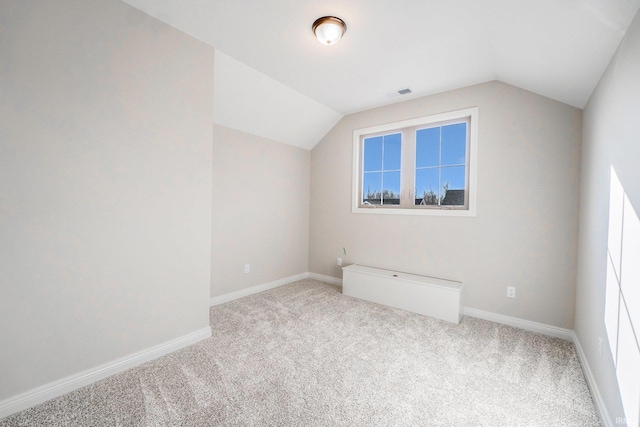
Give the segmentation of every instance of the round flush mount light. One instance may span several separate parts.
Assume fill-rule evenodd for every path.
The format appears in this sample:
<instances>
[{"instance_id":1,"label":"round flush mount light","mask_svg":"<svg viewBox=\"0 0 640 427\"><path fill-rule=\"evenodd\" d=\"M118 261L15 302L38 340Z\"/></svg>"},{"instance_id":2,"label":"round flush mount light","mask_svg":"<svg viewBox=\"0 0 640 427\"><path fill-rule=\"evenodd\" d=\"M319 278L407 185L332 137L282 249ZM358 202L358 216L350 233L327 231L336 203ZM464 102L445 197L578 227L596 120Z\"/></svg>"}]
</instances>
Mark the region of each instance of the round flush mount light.
<instances>
[{"instance_id":1,"label":"round flush mount light","mask_svg":"<svg viewBox=\"0 0 640 427\"><path fill-rule=\"evenodd\" d=\"M338 43L346 31L346 25L344 21L339 18L332 16L325 16L316 20L312 25L312 29L319 42L325 45L332 45Z\"/></svg>"}]
</instances>

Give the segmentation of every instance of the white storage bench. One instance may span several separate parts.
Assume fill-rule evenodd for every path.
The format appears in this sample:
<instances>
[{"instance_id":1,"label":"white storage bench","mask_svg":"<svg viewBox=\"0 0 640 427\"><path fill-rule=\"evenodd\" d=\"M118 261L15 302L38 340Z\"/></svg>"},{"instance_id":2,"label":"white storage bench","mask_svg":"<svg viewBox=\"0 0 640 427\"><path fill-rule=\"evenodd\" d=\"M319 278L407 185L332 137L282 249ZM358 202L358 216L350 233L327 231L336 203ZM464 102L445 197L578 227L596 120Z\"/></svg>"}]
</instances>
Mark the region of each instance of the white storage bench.
<instances>
[{"instance_id":1,"label":"white storage bench","mask_svg":"<svg viewBox=\"0 0 640 427\"><path fill-rule=\"evenodd\" d=\"M357 298L409 311L455 323L459 323L462 316L462 294L463 284L459 282L424 276L393 271L354 264L343 268L343 294Z\"/></svg>"}]
</instances>

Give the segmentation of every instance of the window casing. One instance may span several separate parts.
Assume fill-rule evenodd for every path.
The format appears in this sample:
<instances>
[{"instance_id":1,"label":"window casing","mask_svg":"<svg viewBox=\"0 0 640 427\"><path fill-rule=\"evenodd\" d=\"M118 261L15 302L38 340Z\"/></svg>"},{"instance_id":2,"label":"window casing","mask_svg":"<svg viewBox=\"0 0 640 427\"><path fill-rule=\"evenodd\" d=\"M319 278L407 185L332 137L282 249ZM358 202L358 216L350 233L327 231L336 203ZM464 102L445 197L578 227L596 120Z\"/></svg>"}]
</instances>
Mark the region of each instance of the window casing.
<instances>
[{"instance_id":1,"label":"window casing","mask_svg":"<svg viewBox=\"0 0 640 427\"><path fill-rule=\"evenodd\" d=\"M475 216L476 186L477 130L478 107L456 111L355 130L353 134L353 164L352 213L463 216Z\"/></svg>"}]
</instances>

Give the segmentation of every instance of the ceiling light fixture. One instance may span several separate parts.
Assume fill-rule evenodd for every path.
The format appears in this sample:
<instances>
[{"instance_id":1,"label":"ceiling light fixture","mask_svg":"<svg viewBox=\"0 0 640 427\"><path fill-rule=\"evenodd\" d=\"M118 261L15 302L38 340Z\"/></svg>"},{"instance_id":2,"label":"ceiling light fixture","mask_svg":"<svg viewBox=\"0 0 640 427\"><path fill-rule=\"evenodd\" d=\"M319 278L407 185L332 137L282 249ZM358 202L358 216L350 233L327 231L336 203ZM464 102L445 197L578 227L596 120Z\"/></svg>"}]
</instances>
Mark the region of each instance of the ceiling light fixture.
<instances>
[{"instance_id":1,"label":"ceiling light fixture","mask_svg":"<svg viewBox=\"0 0 640 427\"><path fill-rule=\"evenodd\" d=\"M338 43L346 31L346 25L344 21L339 18L332 16L325 16L316 20L312 25L312 29L319 42L325 45L332 45Z\"/></svg>"}]
</instances>

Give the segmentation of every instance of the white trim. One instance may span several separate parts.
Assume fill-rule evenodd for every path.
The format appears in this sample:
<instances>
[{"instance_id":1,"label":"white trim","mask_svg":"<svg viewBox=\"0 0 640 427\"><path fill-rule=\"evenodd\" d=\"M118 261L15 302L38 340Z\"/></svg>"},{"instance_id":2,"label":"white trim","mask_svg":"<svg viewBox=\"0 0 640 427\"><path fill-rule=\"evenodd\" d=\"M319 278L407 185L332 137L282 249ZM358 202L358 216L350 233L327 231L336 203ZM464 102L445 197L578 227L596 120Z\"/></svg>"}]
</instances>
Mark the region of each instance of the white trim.
<instances>
[{"instance_id":1,"label":"white trim","mask_svg":"<svg viewBox=\"0 0 640 427\"><path fill-rule=\"evenodd\" d=\"M206 327L199 330L167 342L99 366L38 387L0 402L0 419L4 418L21 411L121 372L211 337L211 327ZM606 427L614 427L607 409L579 340L574 331L485 311L469 307L463 307L464 315L511 326L567 340L573 342L589 388L599 414L602 424ZM217 297L211 299L211 306L216 305L266 290L307 278L318 280L336 285L342 285L342 279L311 272L307 272Z\"/></svg>"},{"instance_id":2,"label":"white trim","mask_svg":"<svg viewBox=\"0 0 640 427\"><path fill-rule=\"evenodd\" d=\"M605 427L614 427L614 423L611 418L605 403L597 385L595 378L590 368L586 355L583 350L577 335L572 330L573 340L580 363L581 364L586 381L599 414L600 420Z\"/></svg>"},{"instance_id":3,"label":"white trim","mask_svg":"<svg viewBox=\"0 0 640 427\"><path fill-rule=\"evenodd\" d=\"M484 311L468 307L464 307L464 315L503 324L562 339L573 342L588 386L598 412L600 420L604 427L614 427L614 423L610 417L609 413L589 365L588 361L577 336L573 330L565 329L530 321Z\"/></svg>"},{"instance_id":4,"label":"white trim","mask_svg":"<svg viewBox=\"0 0 640 427\"><path fill-rule=\"evenodd\" d=\"M521 319L485 311L468 307L464 307L463 312L464 315L507 325L553 337L563 339L569 341L573 341L574 334L572 330Z\"/></svg>"},{"instance_id":5,"label":"white trim","mask_svg":"<svg viewBox=\"0 0 640 427\"><path fill-rule=\"evenodd\" d=\"M463 287L463 283L437 278L370 267L357 264L353 264L343 269L343 294L348 296L436 318L458 324L461 318L461 294Z\"/></svg>"},{"instance_id":6,"label":"white trim","mask_svg":"<svg viewBox=\"0 0 640 427\"><path fill-rule=\"evenodd\" d=\"M210 306L214 306L238 299L247 296L291 283L300 280L304 279L309 277L309 273L305 272L297 275L287 277L270 282L258 285L248 288L222 295L210 299Z\"/></svg>"},{"instance_id":7,"label":"white trim","mask_svg":"<svg viewBox=\"0 0 640 427\"><path fill-rule=\"evenodd\" d=\"M343 286L342 285L342 279L315 273L308 273L308 278L309 278L329 283L335 285Z\"/></svg>"},{"instance_id":8,"label":"white trim","mask_svg":"<svg viewBox=\"0 0 640 427\"><path fill-rule=\"evenodd\" d=\"M476 216L478 129L479 107L471 107L465 109L400 121L391 123L353 130L352 194L352 213L395 215L416 215L439 216L474 217ZM359 199L360 195L360 177L361 147L360 140L362 136L382 132L401 130L405 128L455 120L469 117L469 172L468 190L469 196L468 209L445 209L395 208L361 208Z\"/></svg>"},{"instance_id":9,"label":"white trim","mask_svg":"<svg viewBox=\"0 0 640 427\"><path fill-rule=\"evenodd\" d=\"M113 375L193 344L212 336L210 325L194 332L152 347L115 360L99 366L38 387L0 402L0 419L60 396Z\"/></svg>"}]
</instances>

